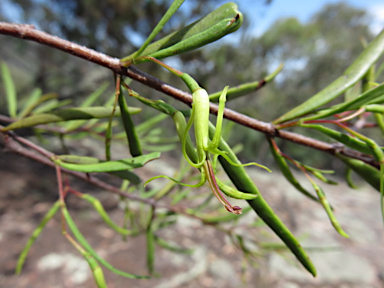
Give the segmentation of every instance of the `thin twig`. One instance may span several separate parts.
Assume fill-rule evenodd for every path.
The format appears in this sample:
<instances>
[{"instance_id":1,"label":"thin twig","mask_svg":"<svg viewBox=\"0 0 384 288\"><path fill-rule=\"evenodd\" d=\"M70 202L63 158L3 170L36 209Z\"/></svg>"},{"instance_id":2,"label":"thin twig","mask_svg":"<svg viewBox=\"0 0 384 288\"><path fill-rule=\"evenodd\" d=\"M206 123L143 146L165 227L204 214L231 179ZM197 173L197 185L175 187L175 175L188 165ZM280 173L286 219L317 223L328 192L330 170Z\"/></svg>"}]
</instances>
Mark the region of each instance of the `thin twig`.
<instances>
[{"instance_id":1,"label":"thin twig","mask_svg":"<svg viewBox=\"0 0 384 288\"><path fill-rule=\"evenodd\" d=\"M54 154L26 139L12 132L7 132L9 136L0 143L3 146L5 151L9 151L23 156L29 158L46 165L55 168L55 163L49 160ZM70 170L60 167L63 172L85 181L98 187L111 192L117 194L134 201L138 201L159 208L163 208L176 213L180 213L203 220L197 216L186 212L184 208L180 206L169 206L160 204L152 199L145 199L121 190L119 188L109 184L88 174ZM36 151L35 152L20 145L20 143ZM6 135L0 132L0 135ZM0 130L2 127L0 124Z\"/></svg>"}]
</instances>

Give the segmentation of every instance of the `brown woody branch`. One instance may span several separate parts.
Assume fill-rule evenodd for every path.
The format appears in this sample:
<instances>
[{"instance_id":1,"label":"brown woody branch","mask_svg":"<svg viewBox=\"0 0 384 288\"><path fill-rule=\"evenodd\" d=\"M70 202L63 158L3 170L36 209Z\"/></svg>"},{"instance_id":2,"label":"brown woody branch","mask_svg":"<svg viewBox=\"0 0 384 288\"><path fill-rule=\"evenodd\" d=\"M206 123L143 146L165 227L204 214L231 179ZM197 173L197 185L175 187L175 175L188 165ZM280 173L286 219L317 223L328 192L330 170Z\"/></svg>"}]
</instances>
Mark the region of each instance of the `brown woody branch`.
<instances>
[{"instance_id":1,"label":"brown woody branch","mask_svg":"<svg viewBox=\"0 0 384 288\"><path fill-rule=\"evenodd\" d=\"M0 34L8 35L14 37L33 41L58 49L107 68L118 74L127 76L133 79L189 105L190 106L192 102L192 98L191 94L183 91L171 86L166 83L131 66L127 68L122 65L120 60L69 41L60 38L38 30L32 25L28 25L0 22ZM339 145L334 145L295 133L282 130L277 130L272 124L260 121L237 112L230 109L226 108L224 112L224 117L239 124L261 132L271 137L278 137L295 143L313 148L333 155L336 151L349 157L360 159L377 167L377 165L372 157L364 155L356 151L344 148ZM210 105L211 113L217 114L218 106L212 103Z\"/></svg>"}]
</instances>

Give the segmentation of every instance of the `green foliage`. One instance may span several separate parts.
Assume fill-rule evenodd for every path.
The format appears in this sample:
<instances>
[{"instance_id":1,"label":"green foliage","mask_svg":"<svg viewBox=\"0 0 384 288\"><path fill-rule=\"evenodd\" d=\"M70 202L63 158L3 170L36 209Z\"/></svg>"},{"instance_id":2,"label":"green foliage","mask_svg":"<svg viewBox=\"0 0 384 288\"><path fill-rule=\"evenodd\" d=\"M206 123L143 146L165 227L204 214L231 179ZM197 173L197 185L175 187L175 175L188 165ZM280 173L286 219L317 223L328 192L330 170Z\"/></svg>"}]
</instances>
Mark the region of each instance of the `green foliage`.
<instances>
[{"instance_id":1,"label":"green foliage","mask_svg":"<svg viewBox=\"0 0 384 288\"><path fill-rule=\"evenodd\" d=\"M17 104L15 85L9 70L6 64L2 63L1 64L2 79L4 83L6 99L7 99L8 112L11 117L15 117L16 116Z\"/></svg>"},{"instance_id":2,"label":"green foliage","mask_svg":"<svg viewBox=\"0 0 384 288\"><path fill-rule=\"evenodd\" d=\"M122 59L122 65L152 61L166 68L185 82L193 95L192 109L182 111L171 101L155 100L141 96L150 94L134 92L120 75L116 76L116 87L113 98L106 82L99 85L90 85L93 92L75 107L57 109L72 102L54 93L43 94L45 84L28 92L28 97L21 100L16 87L17 79L12 78L7 64L1 63L2 80L9 118L3 118L11 124L1 129L0 133L7 134L10 130L29 128L43 137L48 133L59 136L64 148L66 139L80 141L91 136L105 143L105 160L89 156L65 153L48 157L56 167L59 183L59 199L49 211L31 237L20 256L16 271L20 273L28 251L47 223L59 209L74 238L63 228L63 234L88 262L98 287L107 287L99 264L119 275L130 278L149 278L118 270L98 255L81 233L63 201L68 192L90 203L107 225L124 237L145 236L147 243L147 267L150 276L156 271L155 260L157 245L177 253L191 253L190 248L181 248L159 236L160 229L170 229L179 213L196 218L211 225L227 225L217 227L231 237L231 241L243 252L245 262L259 254L246 247L243 236L233 231L242 215L254 211L312 275L316 276L316 269L300 243L274 212L254 183L231 146L222 136L229 135L232 128L236 133L236 139L255 139L255 143L246 143L245 154L255 158L255 149L264 138L234 126L222 130L225 101L230 100L235 109L251 116L269 121L278 118L274 122L276 131L267 136L270 151L278 169L295 188L309 198L321 204L335 230L344 237L349 237L336 219L337 214L327 200L326 191L311 178L330 184L337 184L324 176L333 170L323 170L322 163L313 163L316 158L299 148L288 149L284 143L278 146L273 137L279 136L279 130L290 128L307 135L329 140L335 141L340 149L331 151L334 161L342 161L349 170L355 172L381 193L381 206L384 220L384 154L381 140L371 136L366 124L381 128L380 132L384 134L384 85L380 81L384 65L374 68L384 50L384 31L372 40L364 21L365 13L341 4L327 6L314 17L310 23L304 24L293 18L280 20L260 37L241 40L241 46L226 44L201 52L199 59L185 63L184 67L191 75L178 71L152 57L164 58L199 48L237 30L243 21L241 14L234 3L226 4L197 21L174 32L167 31L166 24L170 19L179 19L181 1L174 1L172 5L155 1L143 1L135 4L136 9L128 9L133 2L103 1L99 12L90 1L69 1L65 9L78 21L84 21L83 29L69 23L67 19L59 20L60 31L71 40L87 38L85 45L125 56L127 51L137 51ZM125 200L124 228L114 223L96 197L76 191L69 186L62 187L61 176L62 168L81 173L108 173L121 178L120 195L130 200ZM178 150L190 166L181 161L181 168L172 176L155 176L143 183L135 170L160 157L161 151ZM137 28L142 22L140 14L144 9L146 13L144 29L139 34L150 35L138 51L131 39L124 39L124 29ZM104 28L92 17L101 12L100 19L111 19L108 10L117 7L114 17L120 25L108 30L112 35L103 45L98 37ZM207 181L213 193L224 206L220 208L211 203L212 195L207 193L196 195L195 190L180 186L201 187ZM294 177L293 166L305 175L314 189L311 193ZM210 100L220 101L215 129L209 119ZM128 145L131 157L112 155L112 146L118 143ZM157 185L150 190L145 190L144 185L160 177L174 180L161 187ZM225 196L248 201L249 207L242 208L230 204ZM36 2L32 1L18 1L25 7L26 17L30 17ZM146 110L152 117L139 123L133 114ZM222 170L229 177L235 188L215 177ZM356 33L366 36L369 41L364 50ZM167 210L157 209L159 201L169 197L168 204L159 204ZM184 184L196 180L196 167L201 176L198 184ZM213 93L209 96L206 90L218 91L228 84L222 92ZM61 82L50 86L60 89L65 85ZM124 97L122 88L126 88L131 97ZM62 1L53 1L56 7L63 7ZM139 208L132 206L131 201L140 201ZM172 121L172 128L164 122L167 117ZM344 147L353 151L346 157ZM248 96L258 89L258 97ZM193 138L188 132L193 125L194 129ZM56 10L44 11L46 17ZM204 199L203 203L196 204L195 199ZM277 64L285 61L285 68L281 65L275 69ZM139 102L142 108L130 106ZM89 33L93 24L96 33ZM114 119L119 116L122 126ZM182 55L181 60L193 57ZM258 247L269 246L257 242ZM163 37L151 44L157 36ZM349 174L346 181L352 185ZM126 18L133 22L128 26ZM161 114L151 115L155 110ZM301 158L292 158L299 153ZM150 27L155 27L151 34Z\"/></svg>"}]
</instances>

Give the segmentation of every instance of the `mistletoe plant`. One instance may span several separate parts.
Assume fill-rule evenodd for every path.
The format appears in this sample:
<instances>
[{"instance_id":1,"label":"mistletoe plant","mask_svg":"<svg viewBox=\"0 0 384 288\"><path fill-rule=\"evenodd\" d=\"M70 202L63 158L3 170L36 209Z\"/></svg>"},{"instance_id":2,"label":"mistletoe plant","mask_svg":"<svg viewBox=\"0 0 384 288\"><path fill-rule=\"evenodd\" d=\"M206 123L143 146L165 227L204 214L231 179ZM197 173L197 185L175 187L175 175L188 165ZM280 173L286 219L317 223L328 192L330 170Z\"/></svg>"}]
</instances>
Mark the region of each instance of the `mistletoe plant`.
<instances>
[{"instance_id":1,"label":"mistletoe plant","mask_svg":"<svg viewBox=\"0 0 384 288\"><path fill-rule=\"evenodd\" d=\"M199 48L237 30L241 25L243 17L234 3L227 3L199 20L157 41L151 43L164 25L185 1L175 0L139 50L119 60L36 30L30 26L0 23L0 33L39 42L78 56L108 68L114 72L116 82L115 93L102 107L92 106L98 97L104 93L107 85L103 85L83 101L79 107L56 109L69 103L58 101L55 94L44 94L37 88L22 106L18 105L15 86L7 65L1 64L1 72L7 99L9 117L1 116L0 120L11 124L1 127L1 144L10 150L54 167L57 175L59 198L36 229L19 257L16 273L20 273L29 250L50 219L60 210L63 223L63 234L84 257L89 264L98 287L106 287L101 265L119 275L130 278L148 278L154 271L155 243L163 248L190 254L190 249L176 248L158 236L157 231L174 223L171 217L178 213L199 219L204 223L218 224L230 222L253 210L277 235L311 274L316 276L316 269L301 245L270 207L243 166L254 165L269 169L254 162L242 165L234 151L222 137L222 123L224 117L264 133L270 145L270 149L277 165L288 181L300 192L322 205L336 231L344 237L349 237L338 222L322 188L313 180L313 176L326 183L335 184L323 175L334 171L318 169L297 161L280 150L274 138L278 137L301 144L329 153L344 162L350 171L354 171L381 193L381 203L384 217L383 199L384 191L384 149L375 141L356 130L370 126L378 126L384 135L384 84L375 83L384 69L383 65L375 71L375 63L384 50L384 31L365 47L364 51L337 80L297 107L286 113L271 123L265 123L245 116L225 108L226 100L243 96L271 81L282 70L282 65L274 72L262 80L230 88L226 85L223 91L210 94L199 86L192 77L157 60ZM85 239L69 212L65 200L68 194L72 194L90 203L108 225L124 238L145 234L147 239L147 263L149 275L138 275L125 272L114 267L97 253ZM37 135L49 132L59 135L64 144L67 138L93 137L105 142L105 159L70 154L56 155L11 131L32 126ZM182 163L180 170L171 177L162 175L148 179L145 184L161 176L173 180L161 188L145 189L140 178L133 170L160 157L160 152L174 149L177 141L181 143L181 151L189 166ZM111 220L98 199L75 190L62 177L62 173L72 175L121 196L121 201L125 203L124 227L119 226ZM203 213L204 205L185 209L177 205L181 200L189 200L189 190L184 190L178 186L201 187L207 180L212 192L225 208L211 213ZM188 87L193 96L176 89L140 71L132 66L149 61L157 63L182 79ZM149 99L132 90L126 82L125 75L191 105L193 109L181 111L162 101ZM142 110L129 105L124 95L125 90L148 107L162 113L136 126L131 116ZM333 145L286 131L286 128L297 126L316 130L338 142ZM132 157L112 161L111 150L111 141L122 141L128 145ZM245 246L243 236L235 234L232 230L217 226L229 235L233 243L242 250L244 257L248 262L255 254ZM172 117L179 139L160 137L163 132L158 123L168 117ZM355 97L329 107L323 108L328 103L358 85L361 80L365 83ZM312 185L315 194L304 188L294 176L288 162L304 173ZM121 188L115 187L89 174L103 172L121 178ZM236 188L227 185L216 177L218 161ZM225 196L246 200L250 206L243 209L230 203ZM200 181L196 184L188 184L181 181L185 178L191 178L196 168L200 173ZM113 134L114 128L118 127L117 116L122 120L124 132ZM138 201L146 207L137 212L131 205L131 201ZM158 201L167 195L173 199L172 204L167 206ZM217 114L216 126L209 122L209 112ZM189 131L193 124L196 146L192 144ZM365 123L361 127L352 121L357 117ZM376 124L366 120L372 113ZM338 126L341 130L329 128L329 124ZM219 100L219 106L213 105L210 101ZM169 196L172 190L177 188L178 193ZM165 208L167 212L159 212L158 207ZM31 149L37 151L39 155L29 153ZM143 150L154 151L144 155ZM206 203L212 198L208 195ZM29 148L21 147L19 143Z\"/></svg>"}]
</instances>

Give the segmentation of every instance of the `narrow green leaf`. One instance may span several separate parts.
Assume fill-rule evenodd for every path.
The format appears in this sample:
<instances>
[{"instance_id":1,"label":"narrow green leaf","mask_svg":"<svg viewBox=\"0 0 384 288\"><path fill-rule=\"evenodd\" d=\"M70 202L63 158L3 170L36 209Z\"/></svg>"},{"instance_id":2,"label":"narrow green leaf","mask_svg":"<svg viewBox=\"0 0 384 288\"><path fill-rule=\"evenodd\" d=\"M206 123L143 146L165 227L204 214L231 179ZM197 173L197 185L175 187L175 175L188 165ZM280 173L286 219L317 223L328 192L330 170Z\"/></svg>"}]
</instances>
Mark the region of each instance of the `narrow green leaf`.
<instances>
[{"instance_id":1,"label":"narrow green leaf","mask_svg":"<svg viewBox=\"0 0 384 288\"><path fill-rule=\"evenodd\" d=\"M175 195L173 199L172 200L171 204L174 205L178 204L181 201L186 198L191 191L191 189L183 189L185 190L181 191ZM171 183L175 185L176 183L172 181L168 182Z\"/></svg>"},{"instance_id":2,"label":"narrow green leaf","mask_svg":"<svg viewBox=\"0 0 384 288\"><path fill-rule=\"evenodd\" d=\"M108 82L104 82L103 84L88 96L82 102L79 106L80 107L88 107L92 105L104 92L107 88L108 88L109 84Z\"/></svg>"},{"instance_id":3,"label":"narrow green leaf","mask_svg":"<svg viewBox=\"0 0 384 288\"><path fill-rule=\"evenodd\" d=\"M111 107L88 107L86 108L72 108L55 111L47 113L38 114L22 119L11 124L4 128L3 127L3 131L7 131L22 128L30 127L42 124L73 120L84 119L103 118L107 118L111 115L112 109ZM131 107L129 111L134 114L139 112L142 110L139 108L135 108ZM120 116L120 112L118 110L115 116Z\"/></svg>"},{"instance_id":4,"label":"narrow green leaf","mask_svg":"<svg viewBox=\"0 0 384 288\"><path fill-rule=\"evenodd\" d=\"M333 108L332 107L328 109L322 110L318 112L313 116L305 117L302 121L314 120L323 118L339 113L347 111L354 110L358 109L363 106L370 103L374 103L380 96L384 96L384 84L367 91L358 97L348 102L340 104Z\"/></svg>"},{"instance_id":5,"label":"narrow green leaf","mask_svg":"<svg viewBox=\"0 0 384 288\"><path fill-rule=\"evenodd\" d=\"M344 102L348 102L353 100L360 96L361 94L361 81L359 81L345 91L345 93Z\"/></svg>"},{"instance_id":6,"label":"narrow green leaf","mask_svg":"<svg viewBox=\"0 0 384 288\"><path fill-rule=\"evenodd\" d=\"M351 187L353 189L357 189L358 187L358 186L354 184L352 178L352 174L353 170L349 167L347 166L345 171L345 175L346 181L349 187Z\"/></svg>"},{"instance_id":7,"label":"narrow green leaf","mask_svg":"<svg viewBox=\"0 0 384 288\"><path fill-rule=\"evenodd\" d=\"M30 113L37 104L35 103L38 103L39 99L42 95L42 90L39 88L35 88L32 93L25 102L20 111L18 115L18 118L23 118Z\"/></svg>"},{"instance_id":8,"label":"narrow green leaf","mask_svg":"<svg viewBox=\"0 0 384 288\"><path fill-rule=\"evenodd\" d=\"M335 156L345 163L346 165L354 171L369 184L378 191L380 191L380 171L374 167L360 160L347 157L344 156L339 154L335 154Z\"/></svg>"},{"instance_id":9,"label":"narrow green leaf","mask_svg":"<svg viewBox=\"0 0 384 288\"><path fill-rule=\"evenodd\" d=\"M129 108L122 92L121 86L119 86L120 93L119 93L118 97L118 101L121 113L121 116L129 145L129 149L132 156L139 156L143 154L142 151L139 138L138 137L134 124L129 111Z\"/></svg>"},{"instance_id":10,"label":"narrow green leaf","mask_svg":"<svg viewBox=\"0 0 384 288\"><path fill-rule=\"evenodd\" d=\"M298 181L294 176L284 157L281 154L280 150L277 150L275 146L273 144L271 139L267 138L268 141L270 145L270 149L272 154L275 161L275 162L284 176L287 180L289 182L299 191L306 196L316 202L320 202L318 198L313 195L301 186L301 185Z\"/></svg>"},{"instance_id":11,"label":"narrow green leaf","mask_svg":"<svg viewBox=\"0 0 384 288\"><path fill-rule=\"evenodd\" d=\"M90 106L102 95L109 85L109 83L108 82L104 82L101 86L88 96L82 102L78 107L88 107ZM78 122L65 123L68 125L65 125L66 130L69 131L73 130L81 126L85 121L76 121Z\"/></svg>"},{"instance_id":12,"label":"narrow green leaf","mask_svg":"<svg viewBox=\"0 0 384 288\"><path fill-rule=\"evenodd\" d=\"M39 95L39 96L33 103L32 100L29 106L26 110L22 111L23 117L19 117L19 118L23 118L28 115L31 114L38 114L40 107L37 106L41 105L42 106L41 110L49 111L52 110L51 106L56 105L60 102L57 101L58 94L56 93L47 93L43 95ZM44 105L48 105L46 106L44 108ZM45 111L40 111L41 113ZM45 103L42 105L40 104Z\"/></svg>"},{"instance_id":13,"label":"narrow green leaf","mask_svg":"<svg viewBox=\"0 0 384 288\"><path fill-rule=\"evenodd\" d=\"M265 85L267 83L273 80L278 73L282 70L284 64L280 64L278 68L273 72L262 80L260 81L256 81L242 84L238 86L234 87L228 89L226 96L227 101L229 101L249 94L259 89ZM218 91L209 95L210 101L214 102L218 102L219 98L221 94L221 91Z\"/></svg>"},{"instance_id":14,"label":"narrow green leaf","mask_svg":"<svg viewBox=\"0 0 384 288\"><path fill-rule=\"evenodd\" d=\"M166 145L150 145L145 144L141 145L143 149L144 149L150 152L151 151L165 152L173 150L176 148L176 145L172 144Z\"/></svg>"},{"instance_id":15,"label":"narrow green leaf","mask_svg":"<svg viewBox=\"0 0 384 288\"><path fill-rule=\"evenodd\" d=\"M382 63L381 64L377 70L375 74L375 79L378 79L381 75L384 70L384 62Z\"/></svg>"},{"instance_id":16,"label":"narrow green leaf","mask_svg":"<svg viewBox=\"0 0 384 288\"><path fill-rule=\"evenodd\" d=\"M382 135L384 135L384 115L381 113L373 113L375 119L377 124L381 131Z\"/></svg>"},{"instance_id":17,"label":"narrow green leaf","mask_svg":"<svg viewBox=\"0 0 384 288\"><path fill-rule=\"evenodd\" d=\"M183 3L186 0L174 0L173 2L162 18L159 22L145 41L144 43L136 53L135 51L133 58L135 58L139 57L152 41L156 36L163 28L163 27L169 20L172 16L179 8Z\"/></svg>"},{"instance_id":18,"label":"narrow green leaf","mask_svg":"<svg viewBox=\"0 0 384 288\"><path fill-rule=\"evenodd\" d=\"M154 235L151 224L149 224L149 225L146 232L147 246L147 265L150 276L151 275L154 273L154 269L155 253L155 244Z\"/></svg>"},{"instance_id":19,"label":"narrow green leaf","mask_svg":"<svg viewBox=\"0 0 384 288\"><path fill-rule=\"evenodd\" d=\"M49 112L53 110L67 105L71 103L73 101L70 99L68 99L60 101L56 99L52 99L52 100L45 101L45 102L34 109L32 110L32 114L34 115L46 112ZM46 96L50 96L54 95L54 93L50 93L50 94ZM45 98L40 97L43 99ZM41 103L43 102L38 101Z\"/></svg>"},{"instance_id":20,"label":"narrow green leaf","mask_svg":"<svg viewBox=\"0 0 384 288\"><path fill-rule=\"evenodd\" d=\"M383 105L375 104L369 104L371 105L367 105L364 107L365 111L370 112L381 114L383 114L384 112L384 107Z\"/></svg>"},{"instance_id":21,"label":"narrow green leaf","mask_svg":"<svg viewBox=\"0 0 384 288\"><path fill-rule=\"evenodd\" d=\"M259 195L257 198L247 201L250 205L260 217L276 234L288 247L307 270L314 276L316 276L316 269L306 253L297 240L286 226L281 221L261 195L258 189L244 169L244 167L230 165L224 158L219 157L220 162L227 174L238 190ZM220 139L219 149L227 153L228 157L235 163L241 164L226 142L222 139ZM210 136L212 137L214 133L214 129L212 124L210 124Z\"/></svg>"},{"instance_id":22,"label":"narrow green leaf","mask_svg":"<svg viewBox=\"0 0 384 288\"><path fill-rule=\"evenodd\" d=\"M194 250L193 249L189 249L178 247L178 246L163 239L155 235L154 234L154 239L156 243L157 244L161 247L170 251L177 253L185 254L190 255L192 254Z\"/></svg>"},{"instance_id":23,"label":"narrow green leaf","mask_svg":"<svg viewBox=\"0 0 384 288\"><path fill-rule=\"evenodd\" d=\"M235 199L250 200L254 199L259 195L248 193L244 193L234 188L223 183L221 180L217 179L216 180L218 185L221 191L228 196Z\"/></svg>"},{"instance_id":24,"label":"narrow green leaf","mask_svg":"<svg viewBox=\"0 0 384 288\"><path fill-rule=\"evenodd\" d=\"M357 150L361 152L369 155L373 155L373 152L371 148L367 143L341 132L316 124L300 124L301 127L303 127L315 129L332 138L336 140L353 149Z\"/></svg>"},{"instance_id":25,"label":"narrow green leaf","mask_svg":"<svg viewBox=\"0 0 384 288\"><path fill-rule=\"evenodd\" d=\"M133 233L132 232L119 226L112 221L108 214L105 210L100 201L96 198L88 194L82 194L80 197L90 203L91 203L94 208L99 214L106 224L112 228L115 231L120 234L125 235L130 235Z\"/></svg>"},{"instance_id":26,"label":"narrow green leaf","mask_svg":"<svg viewBox=\"0 0 384 288\"><path fill-rule=\"evenodd\" d=\"M226 3L206 16L185 27L180 30L169 35L153 43L146 48L141 55L154 57L160 59L179 54L193 50L201 47L217 40L237 30L241 26L243 19L243 15L238 11L236 3ZM135 59L135 53L134 53L120 60L128 65L133 63L136 64L149 61L149 60L141 57Z\"/></svg>"},{"instance_id":27,"label":"narrow green leaf","mask_svg":"<svg viewBox=\"0 0 384 288\"><path fill-rule=\"evenodd\" d=\"M340 235L344 237L349 238L348 234L344 232L339 223L334 215L331 207L328 201L324 192L321 187L311 180L310 181L314 188L329 218L332 224L335 229Z\"/></svg>"},{"instance_id":28,"label":"narrow green leaf","mask_svg":"<svg viewBox=\"0 0 384 288\"><path fill-rule=\"evenodd\" d=\"M103 272L101 268L98 264L98 263L92 256L88 255L86 256L84 256L90 267L92 271L93 276L98 288L108 288L106 283L105 280Z\"/></svg>"},{"instance_id":29,"label":"narrow green leaf","mask_svg":"<svg viewBox=\"0 0 384 288\"><path fill-rule=\"evenodd\" d=\"M87 251L101 264L105 267L110 270L114 273L118 275L123 276L128 278L141 279L150 278L146 276L144 276L131 274L120 270L115 268L108 262L99 256L96 252L86 240L77 227L75 223L69 213L66 207L64 207L66 206L62 207L62 212L65 219L67 223L73 234L77 240L85 249Z\"/></svg>"},{"instance_id":30,"label":"narrow green leaf","mask_svg":"<svg viewBox=\"0 0 384 288\"><path fill-rule=\"evenodd\" d=\"M168 118L168 115L164 114L161 113L151 118L136 126L136 132L141 135L142 135L152 130L153 127L161 122L167 118Z\"/></svg>"},{"instance_id":31,"label":"narrow green leaf","mask_svg":"<svg viewBox=\"0 0 384 288\"><path fill-rule=\"evenodd\" d=\"M338 183L327 178L320 172L318 171L311 171L312 174L320 180L324 182L325 183L332 185L337 185Z\"/></svg>"},{"instance_id":32,"label":"narrow green leaf","mask_svg":"<svg viewBox=\"0 0 384 288\"><path fill-rule=\"evenodd\" d=\"M80 252L84 258L88 263L90 267L96 283L98 287L99 288L107 288L105 281L103 272L97 261L93 258L89 252L88 252L78 243L65 231L63 231L64 234L69 241L76 249L76 250Z\"/></svg>"},{"instance_id":33,"label":"narrow green leaf","mask_svg":"<svg viewBox=\"0 0 384 288\"><path fill-rule=\"evenodd\" d=\"M38 226L33 232L26 245L20 255L17 263L15 272L18 276L20 274L25 261L28 253L31 247L36 240L39 236L49 221L56 213L60 207L61 203L60 201L56 201L54 204L46 214L43 219Z\"/></svg>"},{"instance_id":34,"label":"narrow green leaf","mask_svg":"<svg viewBox=\"0 0 384 288\"><path fill-rule=\"evenodd\" d=\"M149 161L159 158L161 153L159 152L154 152L136 157L118 160L112 161L108 161L102 162L101 159L99 163L91 164L81 164L65 163L58 159L52 159L55 163L62 167L70 170L88 173L97 172L112 172L117 171L128 170L141 167Z\"/></svg>"},{"instance_id":35,"label":"narrow green leaf","mask_svg":"<svg viewBox=\"0 0 384 288\"><path fill-rule=\"evenodd\" d=\"M17 97L16 92L15 85L8 67L4 62L2 63L1 64L1 68L2 78L4 85L5 89L9 115L11 118L15 118L17 114Z\"/></svg>"},{"instance_id":36,"label":"narrow green leaf","mask_svg":"<svg viewBox=\"0 0 384 288\"><path fill-rule=\"evenodd\" d=\"M350 87L352 86L363 77L371 66L375 63L382 53L384 49L384 29L367 47L345 71L342 76L341 76L325 88L306 101L274 121L273 124L278 124L301 116L309 113L331 101L344 92Z\"/></svg>"}]
</instances>

